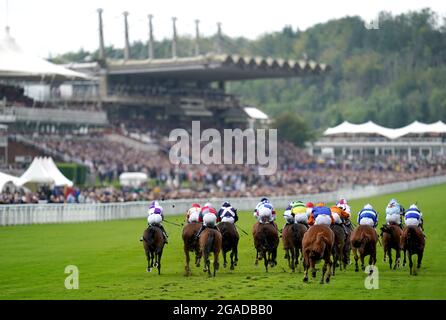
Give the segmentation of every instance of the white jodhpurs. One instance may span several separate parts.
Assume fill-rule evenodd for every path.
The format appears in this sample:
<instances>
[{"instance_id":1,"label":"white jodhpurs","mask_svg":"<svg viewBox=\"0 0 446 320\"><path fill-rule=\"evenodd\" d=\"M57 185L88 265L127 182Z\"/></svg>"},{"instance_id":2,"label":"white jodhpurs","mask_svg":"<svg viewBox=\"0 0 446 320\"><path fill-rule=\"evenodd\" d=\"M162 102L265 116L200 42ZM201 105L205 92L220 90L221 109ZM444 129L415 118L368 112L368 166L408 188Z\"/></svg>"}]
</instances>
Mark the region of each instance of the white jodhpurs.
<instances>
[{"instance_id":1,"label":"white jodhpurs","mask_svg":"<svg viewBox=\"0 0 446 320\"><path fill-rule=\"evenodd\" d=\"M297 223L302 223L307 224L308 222L308 218L306 214L296 214L294 218L294 221Z\"/></svg>"},{"instance_id":2,"label":"white jodhpurs","mask_svg":"<svg viewBox=\"0 0 446 320\"><path fill-rule=\"evenodd\" d=\"M203 216L203 222L204 226L208 226L212 227L215 226L217 219L217 218L214 214L210 213L208 213Z\"/></svg>"},{"instance_id":3,"label":"white jodhpurs","mask_svg":"<svg viewBox=\"0 0 446 320\"><path fill-rule=\"evenodd\" d=\"M315 220L315 225L326 225L330 226L331 224L331 217L327 215L318 215Z\"/></svg>"},{"instance_id":4,"label":"white jodhpurs","mask_svg":"<svg viewBox=\"0 0 446 320\"><path fill-rule=\"evenodd\" d=\"M408 226L419 226L420 222L418 219L414 218L407 218L409 219L405 219L405 225Z\"/></svg>"},{"instance_id":5,"label":"white jodhpurs","mask_svg":"<svg viewBox=\"0 0 446 320\"><path fill-rule=\"evenodd\" d=\"M189 223L195 222L199 222L199 213L195 211L195 212L190 213L188 220Z\"/></svg>"},{"instance_id":6,"label":"white jodhpurs","mask_svg":"<svg viewBox=\"0 0 446 320\"><path fill-rule=\"evenodd\" d=\"M391 215L386 215L386 220L387 224L393 224L391 223L399 225L401 222L400 215L398 214L393 214Z\"/></svg>"},{"instance_id":7,"label":"white jodhpurs","mask_svg":"<svg viewBox=\"0 0 446 320\"><path fill-rule=\"evenodd\" d=\"M373 219L369 218L362 218L359 223L361 225L365 225L369 226L374 227L375 224Z\"/></svg>"},{"instance_id":8,"label":"white jodhpurs","mask_svg":"<svg viewBox=\"0 0 446 320\"><path fill-rule=\"evenodd\" d=\"M228 222L232 224L236 223L235 222L234 218L232 217L223 217L221 220L221 222Z\"/></svg>"},{"instance_id":9,"label":"white jodhpurs","mask_svg":"<svg viewBox=\"0 0 446 320\"><path fill-rule=\"evenodd\" d=\"M152 225L153 224L160 224L162 221L162 216L159 214L152 214L150 215L149 215L147 219L148 223L148 224Z\"/></svg>"},{"instance_id":10,"label":"white jodhpurs","mask_svg":"<svg viewBox=\"0 0 446 320\"><path fill-rule=\"evenodd\" d=\"M332 216L334 220L334 223L337 224L341 224L342 222L341 218L337 212L332 212Z\"/></svg>"}]
</instances>

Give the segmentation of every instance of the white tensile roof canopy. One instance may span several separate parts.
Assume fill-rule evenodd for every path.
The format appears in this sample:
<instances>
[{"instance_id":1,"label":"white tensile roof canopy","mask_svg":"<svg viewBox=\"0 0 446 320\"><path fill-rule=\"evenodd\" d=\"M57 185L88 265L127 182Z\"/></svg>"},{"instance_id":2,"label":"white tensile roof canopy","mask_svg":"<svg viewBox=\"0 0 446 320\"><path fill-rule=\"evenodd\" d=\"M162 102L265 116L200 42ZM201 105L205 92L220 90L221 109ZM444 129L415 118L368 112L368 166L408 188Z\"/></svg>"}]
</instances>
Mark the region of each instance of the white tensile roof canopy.
<instances>
[{"instance_id":1,"label":"white tensile roof canopy","mask_svg":"<svg viewBox=\"0 0 446 320\"><path fill-rule=\"evenodd\" d=\"M83 79L90 79L90 77L86 75L52 63L40 58L28 54L21 49L10 35L8 26L6 29L6 35L4 39L0 40L0 79L39 80L45 79L50 80Z\"/></svg>"},{"instance_id":2,"label":"white tensile roof canopy","mask_svg":"<svg viewBox=\"0 0 446 320\"><path fill-rule=\"evenodd\" d=\"M360 124L355 124L345 121L344 122L335 127L326 129L323 135L328 136L340 134L374 134L383 136L389 139L396 139L406 135L413 134L446 133L446 124L441 121L436 122L431 124L427 124L416 121L404 127L395 129L385 127L378 125L371 121Z\"/></svg>"},{"instance_id":3,"label":"white tensile roof canopy","mask_svg":"<svg viewBox=\"0 0 446 320\"><path fill-rule=\"evenodd\" d=\"M20 186L21 185L44 184L52 185L57 186L73 186L73 182L66 178L60 171L55 164L52 158L36 157L33 161L29 167L23 174L20 178L21 182Z\"/></svg>"}]
</instances>

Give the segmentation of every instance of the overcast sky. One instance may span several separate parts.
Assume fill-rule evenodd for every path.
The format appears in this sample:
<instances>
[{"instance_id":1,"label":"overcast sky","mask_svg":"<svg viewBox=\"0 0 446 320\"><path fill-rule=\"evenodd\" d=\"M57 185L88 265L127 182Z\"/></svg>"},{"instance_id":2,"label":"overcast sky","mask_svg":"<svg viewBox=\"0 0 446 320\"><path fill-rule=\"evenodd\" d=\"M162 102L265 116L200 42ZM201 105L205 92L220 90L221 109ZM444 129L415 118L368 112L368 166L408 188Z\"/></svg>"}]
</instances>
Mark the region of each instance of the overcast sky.
<instances>
[{"instance_id":1,"label":"overcast sky","mask_svg":"<svg viewBox=\"0 0 446 320\"><path fill-rule=\"evenodd\" d=\"M289 0L218 0L80 0L0 0L0 38L4 35L4 25L9 24L11 28L11 34L24 49L34 54L44 57L82 48L93 51L98 45L97 8L104 8L104 29L106 46L112 44L116 47L122 47L124 40L122 11L130 12L129 19L130 41L147 39L148 28L147 23L147 14L154 14L155 37L159 39L172 36L171 17L176 15L178 34L194 34L194 19L201 19L201 34L208 35L216 32L216 22L222 22L223 32L230 36L240 36L255 38L264 33L281 30L283 26L288 25L303 30L317 23L349 15L358 15L367 20L373 19L380 10L390 11L395 14L429 7L441 16L446 16L446 0L363 0L311 0L307 1Z\"/></svg>"}]
</instances>

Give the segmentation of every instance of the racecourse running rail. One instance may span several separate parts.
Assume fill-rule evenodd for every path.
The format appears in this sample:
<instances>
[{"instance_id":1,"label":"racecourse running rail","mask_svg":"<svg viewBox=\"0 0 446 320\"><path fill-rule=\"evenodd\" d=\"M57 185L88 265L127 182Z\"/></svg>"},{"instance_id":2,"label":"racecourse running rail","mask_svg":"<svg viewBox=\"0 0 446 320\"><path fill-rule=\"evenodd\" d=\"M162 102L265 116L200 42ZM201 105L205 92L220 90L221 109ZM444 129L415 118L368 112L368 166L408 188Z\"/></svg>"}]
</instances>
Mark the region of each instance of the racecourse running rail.
<instances>
[{"instance_id":1,"label":"racecourse running rail","mask_svg":"<svg viewBox=\"0 0 446 320\"><path fill-rule=\"evenodd\" d=\"M137 218L145 218L149 202L126 202L122 203L73 204L36 204L14 205L0 205L0 226L39 224L84 222L91 221L104 221ZM299 199L305 202L310 201L320 201L329 202L340 198L355 199L398 192L439 184L446 183L446 176L437 176L406 182L401 182L383 185L376 185L361 187L354 187L326 193L278 197L269 197L276 208L284 208L292 201ZM185 213L193 202L204 203L208 201L219 206L223 201L228 201L241 211L253 210L260 198L210 198L206 199L190 199L168 200L160 202L164 209L165 215L176 215Z\"/></svg>"}]
</instances>

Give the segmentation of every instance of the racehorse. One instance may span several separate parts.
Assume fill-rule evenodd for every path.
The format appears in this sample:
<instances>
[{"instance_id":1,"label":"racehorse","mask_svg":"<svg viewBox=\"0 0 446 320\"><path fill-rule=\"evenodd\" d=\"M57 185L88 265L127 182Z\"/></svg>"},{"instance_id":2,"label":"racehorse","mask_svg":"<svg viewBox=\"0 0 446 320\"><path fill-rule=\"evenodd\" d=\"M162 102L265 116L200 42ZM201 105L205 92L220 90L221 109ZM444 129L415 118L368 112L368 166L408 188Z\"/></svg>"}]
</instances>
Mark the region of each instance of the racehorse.
<instances>
[{"instance_id":1,"label":"racehorse","mask_svg":"<svg viewBox=\"0 0 446 320\"><path fill-rule=\"evenodd\" d=\"M165 242L164 241L164 237L162 231L159 227L155 225L151 225L144 231L143 236L143 245L144 249L147 259L148 263L147 272L151 272L154 265L158 269L158 273L160 276L161 264L161 259Z\"/></svg>"},{"instance_id":2,"label":"racehorse","mask_svg":"<svg viewBox=\"0 0 446 320\"><path fill-rule=\"evenodd\" d=\"M417 275L417 271L421 266L424 251L425 243L425 239L423 234L420 228L415 226L406 226L402 233L401 242L401 246L404 253L403 267L406 263L406 252L408 251L409 255L409 259L410 275ZM417 264L416 268L413 264L412 259L413 254L417 254L418 258Z\"/></svg>"},{"instance_id":3,"label":"racehorse","mask_svg":"<svg viewBox=\"0 0 446 320\"><path fill-rule=\"evenodd\" d=\"M302 240L304 235L307 230L307 228L304 224L300 223L296 223L292 224L286 224L282 232L283 243L283 247L286 253L286 257L288 260L288 264L292 271L295 272L295 268L297 267L299 259L299 251L302 251Z\"/></svg>"},{"instance_id":4,"label":"racehorse","mask_svg":"<svg viewBox=\"0 0 446 320\"><path fill-rule=\"evenodd\" d=\"M322 277L320 281L321 284L330 282L332 264L331 257L334 244L334 233L328 226L322 225L314 225L305 233L302 242L302 248L304 259L304 276L303 281L308 283L308 272L311 267L312 271L312 277L316 278L316 272L315 263L323 259L324 263L322 271Z\"/></svg>"},{"instance_id":5,"label":"racehorse","mask_svg":"<svg viewBox=\"0 0 446 320\"><path fill-rule=\"evenodd\" d=\"M279 242L279 235L276 226L272 223L260 223L258 222L254 225L253 230L254 243L256 250L256 259L255 264L257 265L259 260L264 259L264 263L266 272L268 272L268 264L272 267L278 264L276 260L277 254L277 249Z\"/></svg>"},{"instance_id":6,"label":"racehorse","mask_svg":"<svg viewBox=\"0 0 446 320\"><path fill-rule=\"evenodd\" d=\"M333 264L332 275L335 276L335 271L339 263L340 270L346 269L347 262L347 258L345 256L345 246L347 241L346 236L344 229L341 225L337 224L330 225L330 227L334 234L335 238L334 237L333 256Z\"/></svg>"},{"instance_id":7,"label":"racehorse","mask_svg":"<svg viewBox=\"0 0 446 320\"><path fill-rule=\"evenodd\" d=\"M191 222L193 223L188 223L184 226L182 236L184 244L184 251L186 258L185 275L187 276L191 274L190 265L189 267L190 259L190 252L195 252L195 265L200 268L201 252L199 242L196 236L201 226L201 224L197 222Z\"/></svg>"},{"instance_id":8,"label":"racehorse","mask_svg":"<svg viewBox=\"0 0 446 320\"><path fill-rule=\"evenodd\" d=\"M219 256L222 246L222 236L220 232L216 229L210 228L206 228L201 234L199 240L200 249L203 257L204 263L204 272L207 272L209 276L211 276L210 265L210 260L209 258L212 252L214 260L213 267L214 267L213 274L214 278L219 267L219 261L218 263Z\"/></svg>"},{"instance_id":9,"label":"racehorse","mask_svg":"<svg viewBox=\"0 0 446 320\"><path fill-rule=\"evenodd\" d=\"M390 269L392 269L392 249L396 250L396 259L394 264L393 269L400 267L401 243L402 230L399 226L394 224L384 225L381 228L382 246L383 244L384 256L383 261L386 262L386 256L388 256Z\"/></svg>"},{"instance_id":10,"label":"racehorse","mask_svg":"<svg viewBox=\"0 0 446 320\"><path fill-rule=\"evenodd\" d=\"M239 235L236 229L235 225L229 222L221 222L217 226L222 236L222 250L224 262L223 265L225 269L227 265L226 254L227 252L231 251L230 255L231 263L230 269L233 270L236 265L237 267L238 259L238 249Z\"/></svg>"},{"instance_id":11,"label":"racehorse","mask_svg":"<svg viewBox=\"0 0 446 320\"><path fill-rule=\"evenodd\" d=\"M355 261L355 271L358 272L359 270L358 264L358 260L360 257L361 263L361 267L363 271L365 270L364 261L365 256L370 255L369 265L375 266L376 262L376 251L377 235L375 230L373 227L365 225L360 225L355 229L354 229L351 235L351 239L350 239ZM374 268L370 269L370 274L373 274L373 269ZM359 257L358 256L359 251Z\"/></svg>"}]
</instances>

